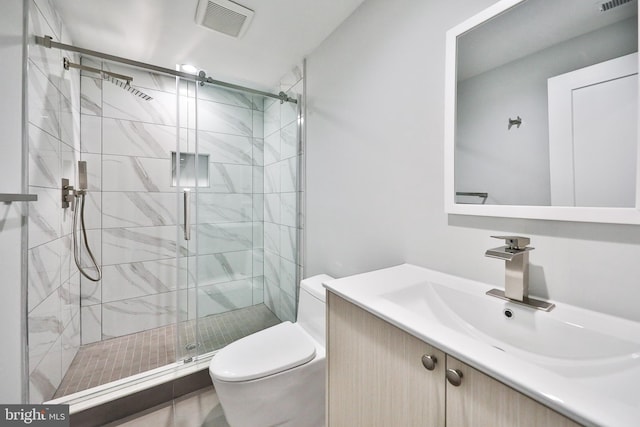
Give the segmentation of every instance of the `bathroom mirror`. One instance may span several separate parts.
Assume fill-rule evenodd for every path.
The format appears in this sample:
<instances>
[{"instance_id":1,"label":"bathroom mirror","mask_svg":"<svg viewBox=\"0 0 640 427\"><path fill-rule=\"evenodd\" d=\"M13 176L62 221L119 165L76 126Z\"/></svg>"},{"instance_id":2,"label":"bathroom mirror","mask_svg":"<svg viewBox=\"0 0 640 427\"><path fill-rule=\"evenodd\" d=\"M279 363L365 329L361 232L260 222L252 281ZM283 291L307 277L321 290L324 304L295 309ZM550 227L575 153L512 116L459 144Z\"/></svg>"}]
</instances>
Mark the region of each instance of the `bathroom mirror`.
<instances>
[{"instance_id":1,"label":"bathroom mirror","mask_svg":"<svg viewBox=\"0 0 640 427\"><path fill-rule=\"evenodd\" d=\"M593 1L589 0L502 0L447 32L445 99L445 204L447 213L507 217L640 224L638 149L638 0Z\"/></svg>"}]
</instances>

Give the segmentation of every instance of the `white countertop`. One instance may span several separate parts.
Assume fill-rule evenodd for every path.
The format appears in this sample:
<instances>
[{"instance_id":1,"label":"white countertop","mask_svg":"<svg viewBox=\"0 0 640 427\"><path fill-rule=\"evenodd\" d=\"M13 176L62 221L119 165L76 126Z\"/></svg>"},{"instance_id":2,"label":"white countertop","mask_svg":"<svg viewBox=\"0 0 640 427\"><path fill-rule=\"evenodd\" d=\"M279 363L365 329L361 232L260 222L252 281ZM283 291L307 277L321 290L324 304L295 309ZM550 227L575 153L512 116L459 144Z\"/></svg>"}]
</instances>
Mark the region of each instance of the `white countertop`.
<instances>
[{"instance_id":1,"label":"white countertop","mask_svg":"<svg viewBox=\"0 0 640 427\"><path fill-rule=\"evenodd\" d=\"M324 284L327 289L429 344L434 346L581 424L592 426L640 426L640 324L627 320L560 303L549 313L534 310L484 295L493 286L408 264L333 280ZM482 334L469 325L462 327L455 317L430 310L426 304L423 310L411 309L389 300L388 296L395 291L405 289L410 293L413 286L425 286L424 283L432 283L438 286L471 295L482 303L479 310L503 311L504 307L522 311L522 318L549 320L581 328L594 328L600 330L586 336L602 337L601 343L620 342L626 345L624 354L609 355L606 348L601 349L602 356L572 359L564 354L557 358L527 352L516 347L502 346L506 351L481 338ZM615 332L611 337L605 332L606 327ZM571 342L572 336L566 336L567 342ZM593 342L596 350L599 342Z\"/></svg>"}]
</instances>

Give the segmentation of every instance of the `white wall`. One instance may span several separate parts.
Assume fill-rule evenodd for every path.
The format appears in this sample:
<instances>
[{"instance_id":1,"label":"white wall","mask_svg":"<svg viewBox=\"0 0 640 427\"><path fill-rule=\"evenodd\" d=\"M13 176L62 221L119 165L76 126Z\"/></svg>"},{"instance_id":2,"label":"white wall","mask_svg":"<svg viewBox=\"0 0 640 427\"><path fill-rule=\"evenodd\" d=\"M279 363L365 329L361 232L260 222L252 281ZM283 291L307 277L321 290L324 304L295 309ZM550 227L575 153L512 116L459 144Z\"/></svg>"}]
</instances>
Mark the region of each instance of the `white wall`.
<instances>
[{"instance_id":1,"label":"white wall","mask_svg":"<svg viewBox=\"0 0 640 427\"><path fill-rule=\"evenodd\" d=\"M22 278L21 223L23 219L21 211L23 203L0 204L0 271L2 271L2 296L0 300L0 343L2 343L2 357L0 357L0 403L22 403L22 316L21 282ZM0 55L2 62L0 69L0 91L2 98L0 105L0 127L2 134L0 165L0 193L23 193L22 170L22 114L23 32L23 0L5 0L0 15Z\"/></svg>"},{"instance_id":2,"label":"white wall","mask_svg":"<svg viewBox=\"0 0 640 427\"><path fill-rule=\"evenodd\" d=\"M446 2L368 0L308 58L306 270L305 277L322 272L339 277L407 262L502 286L504 279L504 263L484 257L485 249L501 245L489 236L496 233L516 233L531 237L535 249L530 256L532 294L640 320L637 303L640 299L640 227L628 226L459 216L444 214L443 176L444 64L445 31L494 2L490 0L454 0Z\"/></svg>"}]
</instances>

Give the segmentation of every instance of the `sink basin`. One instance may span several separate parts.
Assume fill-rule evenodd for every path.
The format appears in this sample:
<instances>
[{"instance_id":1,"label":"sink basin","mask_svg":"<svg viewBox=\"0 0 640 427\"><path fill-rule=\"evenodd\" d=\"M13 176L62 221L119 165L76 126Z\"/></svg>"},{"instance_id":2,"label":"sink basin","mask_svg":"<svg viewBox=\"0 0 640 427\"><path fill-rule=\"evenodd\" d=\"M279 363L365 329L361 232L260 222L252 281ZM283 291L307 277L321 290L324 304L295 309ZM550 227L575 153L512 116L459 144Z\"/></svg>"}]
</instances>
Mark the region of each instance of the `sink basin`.
<instances>
[{"instance_id":1,"label":"sink basin","mask_svg":"<svg viewBox=\"0 0 640 427\"><path fill-rule=\"evenodd\" d=\"M494 286L411 265L406 264L335 280L324 284L327 289L396 326L584 425L637 426L640 418L640 323L557 302L553 311L545 312L486 295Z\"/></svg>"},{"instance_id":2,"label":"sink basin","mask_svg":"<svg viewBox=\"0 0 640 427\"><path fill-rule=\"evenodd\" d=\"M574 309L568 314L565 307L549 312L544 312L510 303L484 294L485 288L464 290L434 282L421 282L379 296L417 315L442 323L451 328L507 352L512 352L533 362L557 369L560 374L568 374L564 362L601 361L608 358L610 363L622 363L626 360L634 361L640 357L640 329L631 335L617 336L628 329L625 321L585 310ZM510 311L510 318L505 315L505 310ZM632 342L624 336L637 339Z\"/></svg>"}]
</instances>

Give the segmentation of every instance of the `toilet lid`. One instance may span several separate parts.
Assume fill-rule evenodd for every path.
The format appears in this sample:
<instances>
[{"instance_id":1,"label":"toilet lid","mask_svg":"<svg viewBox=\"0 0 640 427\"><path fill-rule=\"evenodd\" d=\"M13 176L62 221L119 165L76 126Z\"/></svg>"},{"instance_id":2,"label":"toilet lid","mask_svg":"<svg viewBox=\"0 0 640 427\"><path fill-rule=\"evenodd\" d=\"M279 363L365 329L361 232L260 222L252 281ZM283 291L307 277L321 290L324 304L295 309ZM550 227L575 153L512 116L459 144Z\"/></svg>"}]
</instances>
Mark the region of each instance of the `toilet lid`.
<instances>
[{"instance_id":1,"label":"toilet lid","mask_svg":"<svg viewBox=\"0 0 640 427\"><path fill-rule=\"evenodd\" d=\"M310 336L298 326L287 321L248 336L228 345L217 353L213 358L210 367L211 375L220 380L234 382L251 380L281 372L306 363L314 358L316 352L314 343Z\"/></svg>"}]
</instances>

